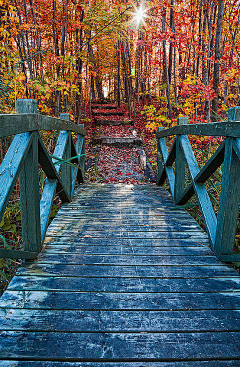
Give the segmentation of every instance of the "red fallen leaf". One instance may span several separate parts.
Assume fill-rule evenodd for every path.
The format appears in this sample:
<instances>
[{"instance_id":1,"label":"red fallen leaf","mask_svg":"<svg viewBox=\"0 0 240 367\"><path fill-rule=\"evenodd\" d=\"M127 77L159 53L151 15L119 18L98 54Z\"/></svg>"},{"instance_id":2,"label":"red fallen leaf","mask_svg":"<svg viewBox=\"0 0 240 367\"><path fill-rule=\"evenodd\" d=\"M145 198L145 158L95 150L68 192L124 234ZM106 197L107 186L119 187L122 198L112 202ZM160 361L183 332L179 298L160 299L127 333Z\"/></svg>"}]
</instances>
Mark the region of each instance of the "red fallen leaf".
<instances>
[{"instance_id":1,"label":"red fallen leaf","mask_svg":"<svg viewBox=\"0 0 240 367\"><path fill-rule=\"evenodd\" d=\"M129 173L125 174L127 175L131 175L130 171Z\"/></svg>"}]
</instances>

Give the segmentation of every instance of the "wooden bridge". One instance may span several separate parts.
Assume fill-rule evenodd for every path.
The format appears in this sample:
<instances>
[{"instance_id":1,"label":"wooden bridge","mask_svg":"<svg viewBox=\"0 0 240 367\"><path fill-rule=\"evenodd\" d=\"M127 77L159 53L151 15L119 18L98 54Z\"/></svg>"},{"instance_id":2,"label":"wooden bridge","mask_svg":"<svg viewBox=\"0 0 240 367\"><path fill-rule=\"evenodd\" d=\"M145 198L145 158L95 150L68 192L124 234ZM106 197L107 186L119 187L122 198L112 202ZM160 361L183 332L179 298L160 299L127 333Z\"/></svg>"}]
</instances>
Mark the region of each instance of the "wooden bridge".
<instances>
[{"instance_id":1,"label":"wooden bridge","mask_svg":"<svg viewBox=\"0 0 240 367\"><path fill-rule=\"evenodd\" d=\"M240 147L239 108L230 109L228 122L208 124L188 125L186 119L178 119L178 127L157 132L159 152L157 184L161 185L168 176L172 196L157 185L134 185L84 184L84 128L65 121L42 116L36 113L36 104L32 101L18 101L18 115L0 116L0 136L16 135L0 167L0 209L3 214L16 181L19 176L24 244L22 250L0 249L2 257L36 259L22 264L0 300L0 367L171 367L240 366L240 278L229 262L239 261L239 255L234 253L234 239L237 223L240 193L239 172ZM227 137L207 163L199 170L188 139L189 134ZM204 182L224 162L219 214L216 219ZM207 230L206 234L188 213L174 203L185 204L195 192ZM60 130L54 154L50 156L43 144L38 130ZM51 205L56 191L64 203L51 225L47 228ZM38 186L38 163L42 166L48 178L40 201ZM164 138L176 134L176 139L169 153ZM185 169L189 172L191 183L184 187ZM77 177L81 184L72 194ZM74 145L71 132L79 134ZM75 162L74 167L65 162Z\"/></svg>"}]
</instances>

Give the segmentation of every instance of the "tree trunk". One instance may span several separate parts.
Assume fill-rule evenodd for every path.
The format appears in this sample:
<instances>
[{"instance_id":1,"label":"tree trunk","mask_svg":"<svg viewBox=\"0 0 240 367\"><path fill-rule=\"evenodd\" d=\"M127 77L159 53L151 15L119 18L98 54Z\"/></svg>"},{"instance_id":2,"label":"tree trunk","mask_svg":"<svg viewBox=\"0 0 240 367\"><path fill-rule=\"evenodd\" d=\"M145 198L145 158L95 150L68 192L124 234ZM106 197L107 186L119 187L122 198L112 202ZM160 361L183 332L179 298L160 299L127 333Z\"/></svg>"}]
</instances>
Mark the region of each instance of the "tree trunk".
<instances>
[{"instance_id":1,"label":"tree trunk","mask_svg":"<svg viewBox=\"0 0 240 367\"><path fill-rule=\"evenodd\" d=\"M216 30L215 51L215 61L214 65L213 82L213 88L217 96L213 99L212 104L212 117L216 119L217 117L218 108L219 90L219 75L220 69L221 49L222 28L222 23L224 7L224 0L219 0L218 9L217 29Z\"/></svg>"},{"instance_id":2,"label":"tree trunk","mask_svg":"<svg viewBox=\"0 0 240 367\"><path fill-rule=\"evenodd\" d=\"M164 59L163 66L165 71L166 81L166 91L168 103L168 111L169 117L171 120L172 116L172 110L170 96L170 89L168 73L167 61L166 46L166 42L167 41L163 40L163 51ZM163 34L165 32L166 18L166 10L162 19L162 30Z\"/></svg>"}]
</instances>

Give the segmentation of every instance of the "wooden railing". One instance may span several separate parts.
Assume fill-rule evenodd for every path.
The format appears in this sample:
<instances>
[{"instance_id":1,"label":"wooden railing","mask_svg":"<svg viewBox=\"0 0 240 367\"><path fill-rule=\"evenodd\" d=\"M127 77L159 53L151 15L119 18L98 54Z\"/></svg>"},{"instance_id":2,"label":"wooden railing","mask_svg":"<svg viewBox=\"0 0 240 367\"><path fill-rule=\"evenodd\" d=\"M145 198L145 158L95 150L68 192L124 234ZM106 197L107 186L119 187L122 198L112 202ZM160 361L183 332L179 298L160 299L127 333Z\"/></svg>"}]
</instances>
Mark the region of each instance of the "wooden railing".
<instances>
[{"instance_id":1,"label":"wooden railing","mask_svg":"<svg viewBox=\"0 0 240 367\"><path fill-rule=\"evenodd\" d=\"M157 185L163 185L167 177L168 179L171 193L177 205L185 205L195 193L212 248L218 257L223 261L229 262L236 261L240 261L240 254L234 253L235 239L239 209L240 191L240 107L229 108L228 122L206 123L202 124L188 125L188 119L184 117L177 118L177 126L168 129L160 128L156 135L158 142L158 162ZM204 166L200 170L187 135L210 136L220 136L225 137L225 139ZM223 163L220 200L217 218L205 184L210 177ZM176 137L169 152L164 138L176 135ZM187 168L191 183L185 187L186 177L186 168ZM175 161L175 169L173 166Z\"/></svg>"},{"instance_id":2,"label":"wooden railing","mask_svg":"<svg viewBox=\"0 0 240 367\"><path fill-rule=\"evenodd\" d=\"M17 114L5 115L0 115L0 138L15 135L11 144L0 166L0 221L3 216L13 190L19 177L20 202L23 244L22 250L15 250L0 248L0 257L7 258L11 258L34 259L41 250L48 225L52 206L55 194L58 195L62 202L70 202L72 197L76 179L81 183L84 181L85 158L85 150L84 137L86 133L83 125L78 125L71 123L69 114L61 114L60 119L41 115L37 113L37 104L35 100L28 99L17 100ZM41 130L55 130L60 131L53 155L51 156L48 152L39 133ZM45 173L47 178L40 199L39 190L39 164ZM77 137L76 146L71 133L75 133Z\"/></svg>"}]
</instances>

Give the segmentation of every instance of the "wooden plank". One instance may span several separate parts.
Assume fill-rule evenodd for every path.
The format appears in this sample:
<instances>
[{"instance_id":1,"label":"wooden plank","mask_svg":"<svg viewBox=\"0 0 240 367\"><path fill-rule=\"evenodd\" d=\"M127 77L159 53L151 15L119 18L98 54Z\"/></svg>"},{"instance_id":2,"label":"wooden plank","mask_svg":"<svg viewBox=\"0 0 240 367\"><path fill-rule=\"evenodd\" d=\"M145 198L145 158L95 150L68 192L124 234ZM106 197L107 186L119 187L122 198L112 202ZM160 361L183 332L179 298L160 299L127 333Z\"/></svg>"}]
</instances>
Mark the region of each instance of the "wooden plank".
<instances>
[{"instance_id":1,"label":"wooden plank","mask_svg":"<svg viewBox=\"0 0 240 367\"><path fill-rule=\"evenodd\" d=\"M167 221L162 222L153 224L152 225L148 224L144 225L140 223L131 225L131 223L123 225L121 224L108 223L104 224L86 223L81 224L78 222L68 222L59 220L49 225L48 235L52 232L65 230L74 230L77 232L84 230L99 231L109 231L140 232L144 231L157 232L162 232L171 230L174 231L194 230L201 231L201 227L196 223L187 223L187 221L175 223L170 223L168 225Z\"/></svg>"},{"instance_id":2,"label":"wooden plank","mask_svg":"<svg viewBox=\"0 0 240 367\"><path fill-rule=\"evenodd\" d=\"M68 195L71 202L72 192L72 167L66 163L64 163L60 166L62 166L62 180L64 188ZM67 135L67 139L63 155L63 159L65 160L70 158L71 157L72 147L72 137L71 132L68 131ZM60 119L68 121L70 121L70 114L65 113L61 113L63 114L60 114Z\"/></svg>"},{"instance_id":3,"label":"wooden plank","mask_svg":"<svg viewBox=\"0 0 240 367\"><path fill-rule=\"evenodd\" d=\"M194 155L189 141L187 135L183 136L180 136L180 140L184 153L193 185L198 201L199 207L201 211L205 226L211 242L212 246L214 246L216 233L217 221L212 205L205 186L194 181L195 178L199 172L199 168Z\"/></svg>"},{"instance_id":4,"label":"wooden plank","mask_svg":"<svg viewBox=\"0 0 240 367\"><path fill-rule=\"evenodd\" d=\"M185 176L185 168L186 162L183 149L182 148L179 135L178 137L177 135L176 142L176 155L175 172L174 191L174 198L175 202L179 202L179 200L181 197L184 190Z\"/></svg>"},{"instance_id":5,"label":"wooden plank","mask_svg":"<svg viewBox=\"0 0 240 367\"><path fill-rule=\"evenodd\" d=\"M167 239L160 239L162 240L152 238L138 239L133 239L125 238L123 241L121 238L115 239L111 238L103 239L89 237L75 238L56 236L52 237L48 235L45 240L45 246L53 245L66 246L72 246L76 248L76 243L80 246L96 246L108 246L106 247L119 246L120 249L125 246L131 248L137 248L135 247L143 248L148 247L155 248L160 246L164 249L170 247L182 247L197 246L207 248L209 248L209 242L208 238L201 238L193 239L195 238L180 239L182 238L174 239L173 238Z\"/></svg>"},{"instance_id":6,"label":"wooden plank","mask_svg":"<svg viewBox=\"0 0 240 367\"><path fill-rule=\"evenodd\" d=\"M185 176L185 168L186 162L183 150L181 144L180 138L178 135L175 140L176 148L175 147L176 153L175 173L174 192L174 202L178 202L181 197L184 190ZM183 125L188 124L188 118L186 117L179 117L177 120L177 125L179 126Z\"/></svg>"},{"instance_id":7,"label":"wooden plank","mask_svg":"<svg viewBox=\"0 0 240 367\"><path fill-rule=\"evenodd\" d=\"M40 276L52 276L95 277L126 277L141 278L145 277L150 278L155 278L162 277L174 279L175 278L206 278L211 277L234 276L237 274L235 270L229 267L222 265L207 265L183 266L175 265L163 266L143 265L139 266L133 265L120 266L106 265L76 265L50 264L46 263L41 265L36 264L32 264L31 268L27 267L20 267L18 270L18 275L24 276L26 275L37 274Z\"/></svg>"},{"instance_id":8,"label":"wooden plank","mask_svg":"<svg viewBox=\"0 0 240 367\"><path fill-rule=\"evenodd\" d=\"M188 185L181 195L180 194L178 200L175 200L175 203L178 205L182 205L186 204L195 193L193 184L192 183Z\"/></svg>"},{"instance_id":9,"label":"wooden plank","mask_svg":"<svg viewBox=\"0 0 240 367\"><path fill-rule=\"evenodd\" d=\"M231 142L233 143L233 147L235 152L238 157L239 161L240 159L240 139L235 139Z\"/></svg>"},{"instance_id":10,"label":"wooden plank","mask_svg":"<svg viewBox=\"0 0 240 367\"><path fill-rule=\"evenodd\" d=\"M23 259L32 260L36 258L38 254L38 252L29 251L23 250L18 250L2 249L1 247L0 252L0 258L18 259Z\"/></svg>"},{"instance_id":11,"label":"wooden plank","mask_svg":"<svg viewBox=\"0 0 240 367\"><path fill-rule=\"evenodd\" d=\"M85 225L94 224L97 228L101 225L108 225L106 224L121 226L128 226L130 225L135 226L141 225L146 227L151 226L160 226L168 223L171 226L178 224L179 225L188 223L193 226L199 226L193 218L187 214L183 216L178 214L172 218L169 215L166 217L158 215L154 216L146 217L131 217L125 218L114 216L116 217L107 217L92 219L88 216L84 217L85 216L77 215L77 211L70 211L70 213L64 212L60 210L55 217L55 221L50 225L53 226L59 223L65 224L80 225L78 226Z\"/></svg>"},{"instance_id":12,"label":"wooden plank","mask_svg":"<svg viewBox=\"0 0 240 367\"><path fill-rule=\"evenodd\" d=\"M172 166L176 158L176 139L175 139L170 150L168 157L166 161L166 166L168 167Z\"/></svg>"},{"instance_id":13,"label":"wooden plank","mask_svg":"<svg viewBox=\"0 0 240 367\"><path fill-rule=\"evenodd\" d=\"M54 168L52 175L52 178L47 178L44 186L40 202L41 227L41 240L43 241L45 237L49 221L50 215L55 193L57 188L57 194L58 192L61 199L65 200L70 201L70 199L66 193L64 192L62 184L60 184L59 176L57 176L60 172L60 167L58 163ZM59 134L56 146L54 150L54 154L53 155L61 159L62 159L64 154L67 142L68 137L68 133L65 131L61 131ZM53 163L58 162L55 159L51 160L47 159L49 158L48 154L45 154L45 158L50 166L51 170ZM45 146L43 150L44 153Z\"/></svg>"},{"instance_id":14,"label":"wooden plank","mask_svg":"<svg viewBox=\"0 0 240 367\"><path fill-rule=\"evenodd\" d=\"M0 114L0 138L23 133L28 132L44 130L59 130L71 131L80 134L84 136L86 135L86 130L80 126L75 124L71 122L67 122L54 117L45 116L35 113L25 114L25 113L21 115L17 114L18 115L10 114L11 115L4 114Z\"/></svg>"},{"instance_id":15,"label":"wooden plank","mask_svg":"<svg viewBox=\"0 0 240 367\"><path fill-rule=\"evenodd\" d=\"M157 278L153 279L149 278L142 278L140 283L138 278L105 278L97 277L93 278L71 277L62 277L58 276L54 277L45 277L36 275L24 276L16 276L13 280L7 290L22 291L49 291L84 292L103 292L126 293L137 293L141 292L152 293L193 293L195 292L208 293L210 289L212 293L236 291L236 292L240 293L240 277L234 277L220 277L204 279L191 279L181 278L177 279Z\"/></svg>"},{"instance_id":16,"label":"wooden plank","mask_svg":"<svg viewBox=\"0 0 240 367\"><path fill-rule=\"evenodd\" d=\"M59 196L63 203L64 202L70 202L71 200L71 194L70 196L68 190L66 189L63 181L58 174L60 172L54 167L57 167L53 164L52 160L49 155L46 148L43 143L42 139L39 137L38 141L39 157L39 163L41 166L47 177L52 180L57 180L57 191Z\"/></svg>"},{"instance_id":17,"label":"wooden plank","mask_svg":"<svg viewBox=\"0 0 240 367\"><path fill-rule=\"evenodd\" d=\"M161 152L163 157L164 163L165 168L169 183L170 187L170 192L171 190L172 197L174 197L174 187L175 177L174 172L172 167L166 167L166 165L165 164L168 158L169 153L164 139L159 139L158 146L159 144L159 149Z\"/></svg>"},{"instance_id":18,"label":"wooden plank","mask_svg":"<svg viewBox=\"0 0 240 367\"><path fill-rule=\"evenodd\" d=\"M192 332L201 331L239 331L240 322L239 311L232 310L228 311L222 310L180 311L103 311L100 313L96 311L66 310L52 310L6 309L0 309L0 314L1 330L16 330L38 331L85 332L146 332L181 332L188 331Z\"/></svg>"},{"instance_id":19,"label":"wooden plank","mask_svg":"<svg viewBox=\"0 0 240 367\"><path fill-rule=\"evenodd\" d=\"M33 99L17 99L16 104L17 113L20 114L26 114L37 113L37 101Z\"/></svg>"},{"instance_id":20,"label":"wooden plank","mask_svg":"<svg viewBox=\"0 0 240 367\"><path fill-rule=\"evenodd\" d=\"M208 161L201 169L199 173L197 174L195 178L195 182L200 183L204 183L216 170L216 169L220 167L224 160L225 144L225 140L217 149L215 152Z\"/></svg>"},{"instance_id":21,"label":"wooden plank","mask_svg":"<svg viewBox=\"0 0 240 367\"><path fill-rule=\"evenodd\" d=\"M116 109L117 107L117 105L106 105L108 104L102 105L97 105L93 104L92 107L94 109Z\"/></svg>"},{"instance_id":22,"label":"wooden plank","mask_svg":"<svg viewBox=\"0 0 240 367\"><path fill-rule=\"evenodd\" d=\"M38 136L37 132L32 132L33 140L25 159L20 172L19 177L20 196L21 212L22 233L23 239L23 246L24 250L28 251L39 252L41 249L42 244L41 244L40 221L40 209L39 190L38 167Z\"/></svg>"},{"instance_id":23,"label":"wooden plank","mask_svg":"<svg viewBox=\"0 0 240 367\"><path fill-rule=\"evenodd\" d=\"M225 310L240 309L240 292L202 293L125 293L72 292L56 291L20 291L6 290L1 299L1 308L9 308L59 309L66 310L70 309L93 310L195 310L220 309Z\"/></svg>"},{"instance_id":24,"label":"wooden plank","mask_svg":"<svg viewBox=\"0 0 240 367\"><path fill-rule=\"evenodd\" d=\"M74 144L71 136L71 155L74 156L84 154L84 137L80 135L79 134L76 144L76 148ZM72 197L74 192L76 180L77 178L79 183L83 183L84 181L84 172L80 169L76 168L72 168ZM76 163L77 163L78 166L82 168L81 166L82 164L82 160L80 156L79 158L71 162ZM84 157L84 162L85 160L85 155Z\"/></svg>"},{"instance_id":25,"label":"wooden plank","mask_svg":"<svg viewBox=\"0 0 240 367\"><path fill-rule=\"evenodd\" d=\"M156 333L152 334L136 333L116 333L112 334L106 333L59 333L8 331L3 331L0 335L0 358L16 358L17 353L21 359L41 358L55 360L69 360L80 361L87 360L98 361L102 360L106 361L129 360L153 360L155 359L164 361L185 360L202 359L220 358L224 357L226 359L239 358L240 354L239 344L240 332L232 332L192 333Z\"/></svg>"},{"instance_id":26,"label":"wooden plank","mask_svg":"<svg viewBox=\"0 0 240 367\"><path fill-rule=\"evenodd\" d=\"M118 111L98 111L94 112L93 110L93 115L95 116L99 115L108 116L124 116L124 112Z\"/></svg>"},{"instance_id":27,"label":"wooden plank","mask_svg":"<svg viewBox=\"0 0 240 367\"><path fill-rule=\"evenodd\" d=\"M169 246L165 245L166 246L154 246L145 242L145 246L138 246L138 244L125 244L121 243L117 244L100 244L96 242L96 244L88 244L84 245L80 243L77 246L73 244L59 244L55 243L45 244L44 251L42 252L43 256L50 254L90 254L94 255L99 254L132 254L140 256L142 255L149 254L152 256L162 256L166 255L170 256L188 256L209 255L214 254L209 247L200 245L196 243L196 245L191 244L187 246L187 242L184 246L174 246L174 243L168 242Z\"/></svg>"},{"instance_id":28,"label":"wooden plank","mask_svg":"<svg viewBox=\"0 0 240 367\"><path fill-rule=\"evenodd\" d=\"M14 138L0 166L0 185L1 189L0 194L0 219L2 218L17 179L25 158L28 153L30 147L32 143L33 138L30 133L23 133L25 134L18 135Z\"/></svg>"},{"instance_id":29,"label":"wooden plank","mask_svg":"<svg viewBox=\"0 0 240 367\"><path fill-rule=\"evenodd\" d=\"M71 202L72 192L72 168L69 164L65 163L64 163L60 166L62 166L62 180L64 188L64 189L67 193L70 200ZM72 137L71 136L71 132L68 132L68 137L66 147L63 155L63 159L65 160L70 158L71 156L71 141Z\"/></svg>"},{"instance_id":30,"label":"wooden plank","mask_svg":"<svg viewBox=\"0 0 240 367\"><path fill-rule=\"evenodd\" d=\"M196 176L194 180L197 183L204 183L215 171L223 162L224 158L225 142L223 142L212 156L205 165L204 165ZM181 205L183 205L187 203L194 194L195 193L193 184L192 183L188 185L188 186L179 197L178 200L175 200L176 204Z\"/></svg>"},{"instance_id":31,"label":"wooden plank","mask_svg":"<svg viewBox=\"0 0 240 367\"><path fill-rule=\"evenodd\" d=\"M70 237L80 239L81 237L90 238L88 237L94 238L98 238L104 240L107 238L122 239L128 238L133 240L134 238L139 239L153 238L158 239L166 239L170 238L174 240L179 238L186 239L193 239L198 241L204 237L204 233L199 232L198 230L194 231L174 231L170 232L166 231L159 232L147 231L139 231L135 232L121 231L93 231L89 230L76 232L76 231L68 229L67 231L62 230L61 232L60 230L53 232L55 233L51 232L46 235L52 237L57 236Z\"/></svg>"},{"instance_id":32,"label":"wooden plank","mask_svg":"<svg viewBox=\"0 0 240 367\"><path fill-rule=\"evenodd\" d=\"M100 264L133 265L148 265L146 266L155 265L212 265L221 264L221 263L216 256L205 255L193 256L162 256L140 255L142 256L126 255L80 255L60 254L58 255L49 255L48 258L40 256L38 260L38 264L48 263L57 264L66 264L70 265L87 264Z\"/></svg>"},{"instance_id":33,"label":"wooden plank","mask_svg":"<svg viewBox=\"0 0 240 367\"><path fill-rule=\"evenodd\" d=\"M169 136L178 135L191 135L220 136L227 137L240 138L240 127L239 122L227 122L223 121L223 122L195 124L176 126L168 129L165 129L156 133L156 139L164 138Z\"/></svg>"},{"instance_id":34,"label":"wooden plank","mask_svg":"<svg viewBox=\"0 0 240 367\"><path fill-rule=\"evenodd\" d=\"M239 360L230 360L228 359L224 361L216 359L212 360L199 361L199 360L179 362L148 362L144 361L144 365L140 362L103 362L96 362L98 361L90 362L70 362L38 361L32 361L10 360L9 359L0 361L0 367L61 367L122 367L177 367L216 367L216 363L218 367L239 367Z\"/></svg>"},{"instance_id":35,"label":"wooden plank","mask_svg":"<svg viewBox=\"0 0 240 367\"><path fill-rule=\"evenodd\" d=\"M191 239L197 241L202 241L203 237L198 231L194 232L186 232L188 231L180 232L134 232L131 233L127 232L102 232L100 231L96 232L86 231L75 233L75 231L69 231L65 232L52 234L48 235L54 240L55 237L59 237L60 234L64 240L68 238L76 239L77 242L82 238L96 238L103 241L107 238L117 239L121 238L124 242L126 238L127 239L154 239L152 238L159 239L173 239L171 240L180 239Z\"/></svg>"},{"instance_id":36,"label":"wooden plank","mask_svg":"<svg viewBox=\"0 0 240 367\"><path fill-rule=\"evenodd\" d=\"M159 158L159 154L157 157L157 174L156 183L158 186L163 185L167 177L165 167L163 161Z\"/></svg>"},{"instance_id":37,"label":"wooden plank","mask_svg":"<svg viewBox=\"0 0 240 367\"><path fill-rule=\"evenodd\" d=\"M219 258L222 255L232 255L234 248L235 238L238 216L239 211L240 189L240 162L233 148L233 143L232 139L228 138L226 140L225 149L224 164L222 181L221 190L220 203L218 217L217 230L216 237L216 241L214 245L214 250Z\"/></svg>"},{"instance_id":38,"label":"wooden plank","mask_svg":"<svg viewBox=\"0 0 240 367\"><path fill-rule=\"evenodd\" d=\"M53 202L56 189L58 181L57 179L51 179L47 178L44 186L40 202L40 213L41 233L41 239L42 243L44 241L49 222L50 215Z\"/></svg>"}]
</instances>

